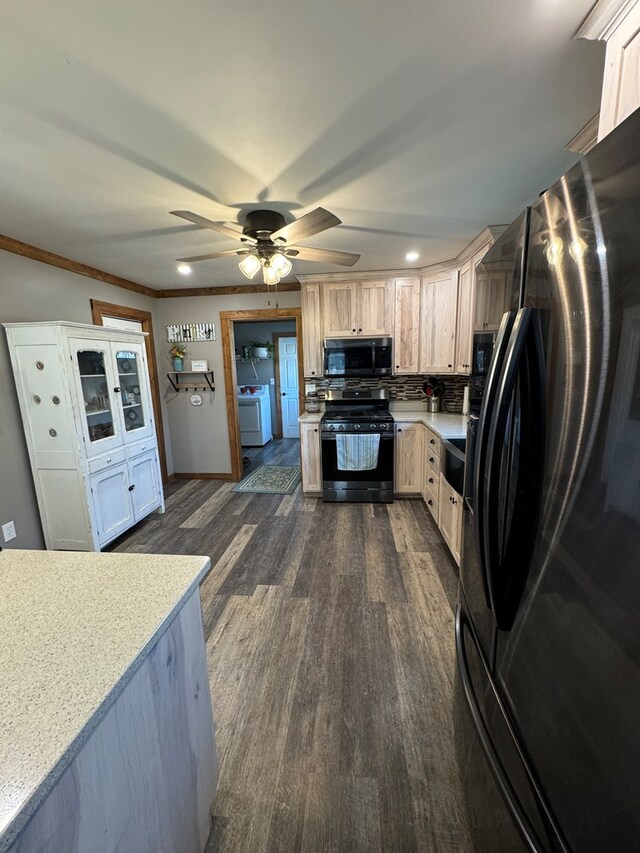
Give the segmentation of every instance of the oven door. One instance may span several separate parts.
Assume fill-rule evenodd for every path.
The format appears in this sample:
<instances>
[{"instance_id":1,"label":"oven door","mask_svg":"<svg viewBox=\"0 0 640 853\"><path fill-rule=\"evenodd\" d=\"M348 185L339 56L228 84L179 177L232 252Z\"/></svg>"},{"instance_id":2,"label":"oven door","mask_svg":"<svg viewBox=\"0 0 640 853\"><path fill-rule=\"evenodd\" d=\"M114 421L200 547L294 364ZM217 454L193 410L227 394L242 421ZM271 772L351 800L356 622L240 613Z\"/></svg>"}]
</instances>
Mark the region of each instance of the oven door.
<instances>
[{"instance_id":1,"label":"oven door","mask_svg":"<svg viewBox=\"0 0 640 853\"><path fill-rule=\"evenodd\" d=\"M394 442L393 429L388 432L381 433L377 463L374 469L360 471L356 470L341 470L338 466L336 432L322 432L322 452L323 498L327 501L393 502L394 454ZM352 429L339 434L361 434Z\"/></svg>"}]
</instances>

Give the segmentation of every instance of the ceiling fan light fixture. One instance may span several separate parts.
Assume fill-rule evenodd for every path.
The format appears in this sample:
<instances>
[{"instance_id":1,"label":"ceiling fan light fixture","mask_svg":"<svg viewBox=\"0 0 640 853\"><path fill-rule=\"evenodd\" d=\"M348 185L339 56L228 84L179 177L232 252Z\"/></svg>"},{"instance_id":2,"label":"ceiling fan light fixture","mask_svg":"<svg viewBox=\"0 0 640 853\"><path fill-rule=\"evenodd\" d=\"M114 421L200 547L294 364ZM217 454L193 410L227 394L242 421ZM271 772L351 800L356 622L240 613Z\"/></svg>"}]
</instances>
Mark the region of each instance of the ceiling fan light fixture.
<instances>
[{"instance_id":1,"label":"ceiling fan light fixture","mask_svg":"<svg viewBox=\"0 0 640 853\"><path fill-rule=\"evenodd\" d=\"M264 283L268 286L276 285L280 280L280 276L277 269L272 265L270 261L266 261L263 265L263 279Z\"/></svg>"},{"instance_id":2,"label":"ceiling fan light fixture","mask_svg":"<svg viewBox=\"0 0 640 853\"><path fill-rule=\"evenodd\" d=\"M259 258L254 254L249 254L239 262L239 268L243 275L249 279L252 279L261 268L261 264Z\"/></svg>"},{"instance_id":3,"label":"ceiling fan light fixture","mask_svg":"<svg viewBox=\"0 0 640 853\"><path fill-rule=\"evenodd\" d=\"M283 254L278 252L271 257L270 262L270 266L274 268L280 277L284 277L290 273L292 268L292 262Z\"/></svg>"},{"instance_id":4,"label":"ceiling fan light fixture","mask_svg":"<svg viewBox=\"0 0 640 853\"><path fill-rule=\"evenodd\" d=\"M184 276L187 276L191 274L192 270L191 266L186 263L180 263L177 267L178 273Z\"/></svg>"}]
</instances>

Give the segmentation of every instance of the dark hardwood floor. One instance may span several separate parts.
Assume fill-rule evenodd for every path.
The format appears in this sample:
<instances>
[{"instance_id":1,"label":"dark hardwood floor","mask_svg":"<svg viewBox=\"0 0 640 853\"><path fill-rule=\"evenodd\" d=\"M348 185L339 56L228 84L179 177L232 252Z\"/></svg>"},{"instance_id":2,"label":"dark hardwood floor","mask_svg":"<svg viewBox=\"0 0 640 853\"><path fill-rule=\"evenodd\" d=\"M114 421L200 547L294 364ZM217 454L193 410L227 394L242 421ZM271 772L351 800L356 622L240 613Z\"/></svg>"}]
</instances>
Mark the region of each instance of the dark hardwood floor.
<instances>
[{"instance_id":1,"label":"dark hardwood floor","mask_svg":"<svg viewBox=\"0 0 640 853\"><path fill-rule=\"evenodd\" d=\"M209 851L258 853L375 851L457 853L471 850L455 760L452 721L452 686L454 659L452 604L457 583L455 566L424 504L417 500L402 500L389 505L327 504L300 494L277 496L233 493L231 483L192 481L170 485L165 516L152 515L116 546L118 551L209 554L213 567L201 588L220 772Z\"/></svg>"},{"instance_id":2,"label":"dark hardwood floor","mask_svg":"<svg viewBox=\"0 0 640 853\"><path fill-rule=\"evenodd\" d=\"M295 438L275 438L262 447L252 447L242 446L243 459L249 459L249 464L244 465L243 477L262 465L300 465L300 440Z\"/></svg>"}]
</instances>

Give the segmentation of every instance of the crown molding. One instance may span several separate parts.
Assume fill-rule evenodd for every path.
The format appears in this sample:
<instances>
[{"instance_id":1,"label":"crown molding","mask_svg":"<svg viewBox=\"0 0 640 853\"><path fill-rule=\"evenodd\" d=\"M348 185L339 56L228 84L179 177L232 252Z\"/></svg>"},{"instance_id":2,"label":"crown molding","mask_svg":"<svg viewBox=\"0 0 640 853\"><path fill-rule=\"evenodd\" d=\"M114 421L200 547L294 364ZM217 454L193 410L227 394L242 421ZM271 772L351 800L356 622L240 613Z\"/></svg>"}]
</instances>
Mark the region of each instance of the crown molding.
<instances>
[{"instance_id":1,"label":"crown molding","mask_svg":"<svg viewBox=\"0 0 640 853\"><path fill-rule=\"evenodd\" d=\"M5 235L0 235L0 249L87 277L131 291L137 292L153 298L157 297L157 291L147 286L120 277L107 272L23 242Z\"/></svg>"},{"instance_id":2,"label":"crown molding","mask_svg":"<svg viewBox=\"0 0 640 853\"><path fill-rule=\"evenodd\" d=\"M240 295L260 293L271 293L275 295L279 293L301 291L300 282L284 282L275 287L269 287L264 284L256 284L184 288L167 289L154 291L156 298L172 298L206 296Z\"/></svg>"},{"instance_id":3,"label":"crown molding","mask_svg":"<svg viewBox=\"0 0 640 853\"><path fill-rule=\"evenodd\" d=\"M607 40L617 28L628 13L636 4L639 0L598 0L576 33L573 39L602 40Z\"/></svg>"},{"instance_id":4,"label":"crown molding","mask_svg":"<svg viewBox=\"0 0 640 853\"><path fill-rule=\"evenodd\" d=\"M586 154L595 146L598 140L598 132L600 115L598 112L570 141L564 146L565 150L582 155Z\"/></svg>"}]
</instances>

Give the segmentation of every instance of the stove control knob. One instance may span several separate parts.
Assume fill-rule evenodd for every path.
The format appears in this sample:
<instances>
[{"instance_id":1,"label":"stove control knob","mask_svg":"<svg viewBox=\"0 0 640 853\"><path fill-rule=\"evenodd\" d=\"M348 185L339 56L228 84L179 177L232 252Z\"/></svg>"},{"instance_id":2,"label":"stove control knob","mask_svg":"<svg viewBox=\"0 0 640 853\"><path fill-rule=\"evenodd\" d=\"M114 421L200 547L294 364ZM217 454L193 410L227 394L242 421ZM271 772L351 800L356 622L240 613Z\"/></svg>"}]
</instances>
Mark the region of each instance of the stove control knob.
<instances>
[{"instance_id":1,"label":"stove control knob","mask_svg":"<svg viewBox=\"0 0 640 853\"><path fill-rule=\"evenodd\" d=\"M338 428L340 431L344 431L345 429L345 428L344 424L340 424L338 427Z\"/></svg>"},{"instance_id":2,"label":"stove control knob","mask_svg":"<svg viewBox=\"0 0 640 853\"><path fill-rule=\"evenodd\" d=\"M369 427L371 430L375 430L377 426L375 423L371 423L369 426ZM382 427L383 429L383 425L379 425L381 429Z\"/></svg>"},{"instance_id":3,"label":"stove control knob","mask_svg":"<svg viewBox=\"0 0 640 853\"><path fill-rule=\"evenodd\" d=\"M379 426L381 430L386 430L388 427L389 426L385 423L380 423Z\"/></svg>"},{"instance_id":4,"label":"stove control knob","mask_svg":"<svg viewBox=\"0 0 640 853\"><path fill-rule=\"evenodd\" d=\"M333 431L335 430L335 425L333 424L329 424L328 426L328 430Z\"/></svg>"},{"instance_id":5,"label":"stove control knob","mask_svg":"<svg viewBox=\"0 0 640 853\"><path fill-rule=\"evenodd\" d=\"M355 430L359 430L361 427L361 425L357 423L353 425Z\"/></svg>"}]
</instances>

